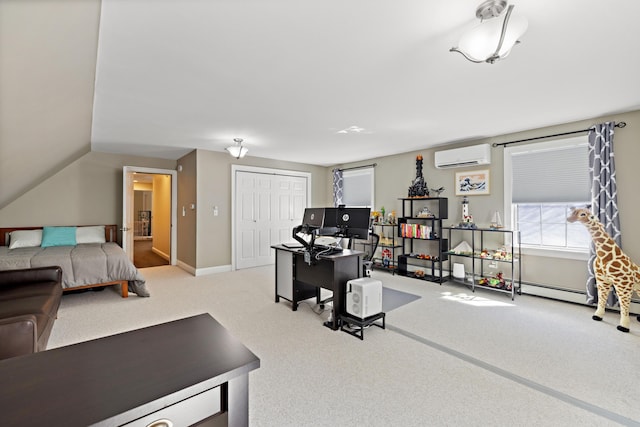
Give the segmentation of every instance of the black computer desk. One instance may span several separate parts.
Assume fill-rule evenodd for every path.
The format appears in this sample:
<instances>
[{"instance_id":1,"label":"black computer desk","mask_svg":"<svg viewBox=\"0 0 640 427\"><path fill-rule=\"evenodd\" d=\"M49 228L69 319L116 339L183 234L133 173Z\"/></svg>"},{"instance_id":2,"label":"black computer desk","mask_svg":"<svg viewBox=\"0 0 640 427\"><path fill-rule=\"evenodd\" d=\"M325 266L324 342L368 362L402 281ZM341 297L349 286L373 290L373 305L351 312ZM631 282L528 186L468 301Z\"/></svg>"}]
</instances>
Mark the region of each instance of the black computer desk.
<instances>
[{"instance_id":1,"label":"black computer desk","mask_svg":"<svg viewBox=\"0 0 640 427\"><path fill-rule=\"evenodd\" d=\"M304 250L300 248L289 248L280 244L271 247L276 250L276 273L275 302L279 302L281 297L292 303L292 310L296 312L299 302L315 296L318 303L320 303L320 288L331 290L333 294L333 307L332 320L327 326L334 330L339 330L339 314L345 314L345 300L346 284L349 280L361 277L362 271L362 258L365 252L345 249L341 252L321 257L310 265L304 260Z\"/></svg>"}]
</instances>

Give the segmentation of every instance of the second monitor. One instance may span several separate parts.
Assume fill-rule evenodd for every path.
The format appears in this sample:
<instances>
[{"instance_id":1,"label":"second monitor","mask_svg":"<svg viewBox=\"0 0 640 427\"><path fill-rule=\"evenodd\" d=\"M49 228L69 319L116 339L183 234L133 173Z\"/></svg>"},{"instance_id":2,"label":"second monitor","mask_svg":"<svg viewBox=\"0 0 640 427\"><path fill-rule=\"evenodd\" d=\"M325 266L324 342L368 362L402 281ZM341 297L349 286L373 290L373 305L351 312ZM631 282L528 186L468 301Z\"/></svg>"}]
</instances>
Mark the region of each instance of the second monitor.
<instances>
[{"instance_id":1,"label":"second monitor","mask_svg":"<svg viewBox=\"0 0 640 427\"><path fill-rule=\"evenodd\" d=\"M325 208L324 216L323 229L327 230L332 229L336 230L338 234L344 237L366 240L369 236L370 224L370 208L341 207L335 208Z\"/></svg>"}]
</instances>

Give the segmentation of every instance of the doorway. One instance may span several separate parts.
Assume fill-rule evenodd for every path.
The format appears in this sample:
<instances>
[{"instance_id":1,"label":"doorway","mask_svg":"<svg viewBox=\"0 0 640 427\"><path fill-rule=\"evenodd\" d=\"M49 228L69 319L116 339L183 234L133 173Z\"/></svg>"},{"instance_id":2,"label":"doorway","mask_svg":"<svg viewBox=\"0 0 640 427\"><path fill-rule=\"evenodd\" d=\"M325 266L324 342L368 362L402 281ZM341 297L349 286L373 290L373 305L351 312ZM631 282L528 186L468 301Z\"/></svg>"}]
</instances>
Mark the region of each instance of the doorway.
<instances>
[{"instance_id":1,"label":"doorway","mask_svg":"<svg viewBox=\"0 0 640 427\"><path fill-rule=\"evenodd\" d=\"M134 265L138 268L157 267L155 266L170 265L170 182L163 182L171 179L170 175L136 173L134 179Z\"/></svg>"},{"instance_id":2,"label":"doorway","mask_svg":"<svg viewBox=\"0 0 640 427\"><path fill-rule=\"evenodd\" d=\"M167 265L175 265L175 231L173 226L176 216L176 180L175 171L145 168L125 167L123 171L124 186L123 203L123 248L137 268L143 268Z\"/></svg>"}]
</instances>

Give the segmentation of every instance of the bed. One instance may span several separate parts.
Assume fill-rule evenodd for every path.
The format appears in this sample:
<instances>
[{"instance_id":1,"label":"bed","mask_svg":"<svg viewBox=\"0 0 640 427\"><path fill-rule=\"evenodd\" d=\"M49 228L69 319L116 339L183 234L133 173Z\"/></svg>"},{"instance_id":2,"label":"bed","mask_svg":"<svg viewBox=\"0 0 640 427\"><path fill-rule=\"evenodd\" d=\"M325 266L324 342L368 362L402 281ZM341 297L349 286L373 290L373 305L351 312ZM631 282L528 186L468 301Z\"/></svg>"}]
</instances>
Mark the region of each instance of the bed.
<instances>
[{"instance_id":1,"label":"bed","mask_svg":"<svg viewBox=\"0 0 640 427\"><path fill-rule=\"evenodd\" d=\"M103 287L119 285L122 297L127 299L129 290L142 297L150 296L145 285L145 280L123 250L117 243L117 225L102 225L96 226L48 227L26 227L0 228L0 270L58 265L63 269L63 291Z\"/></svg>"}]
</instances>

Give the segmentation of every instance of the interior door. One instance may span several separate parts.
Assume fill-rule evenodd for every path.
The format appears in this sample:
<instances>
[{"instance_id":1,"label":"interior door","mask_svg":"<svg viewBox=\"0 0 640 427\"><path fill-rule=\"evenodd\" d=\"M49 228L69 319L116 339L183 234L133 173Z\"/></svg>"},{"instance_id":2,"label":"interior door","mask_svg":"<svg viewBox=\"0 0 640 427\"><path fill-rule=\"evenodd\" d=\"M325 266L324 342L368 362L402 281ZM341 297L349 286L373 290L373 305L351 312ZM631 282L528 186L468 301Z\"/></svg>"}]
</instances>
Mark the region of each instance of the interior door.
<instances>
[{"instance_id":1,"label":"interior door","mask_svg":"<svg viewBox=\"0 0 640 427\"><path fill-rule=\"evenodd\" d=\"M133 262L134 254L134 217L133 213L134 199L134 173L130 167L125 166L123 169L123 215L121 232L122 230L122 245L123 249L129 258L131 262Z\"/></svg>"},{"instance_id":2,"label":"interior door","mask_svg":"<svg viewBox=\"0 0 640 427\"><path fill-rule=\"evenodd\" d=\"M281 175L274 175L275 184L274 186L275 194L272 209L274 213L271 225L273 239L271 244L275 244L295 241L292 237L292 229L296 226L301 224L303 216L307 203L307 189L306 178Z\"/></svg>"},{"instance_id":3,"label":"interior door","mask_svg":"<svg viewBox=\"0 0 640 427\"><path fill-rule=\"evenodd\" d=\"M258 173L239 172L237 176L237 182L236 187L238 191L236 212L237 218L237 242L238 246L236 264L237 268L247 268L273 263L270 252L271 232L270 226L271 218L272 176Z\"/></svg>"}]
</instances>

